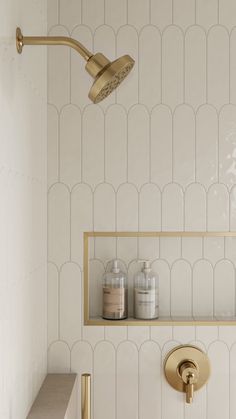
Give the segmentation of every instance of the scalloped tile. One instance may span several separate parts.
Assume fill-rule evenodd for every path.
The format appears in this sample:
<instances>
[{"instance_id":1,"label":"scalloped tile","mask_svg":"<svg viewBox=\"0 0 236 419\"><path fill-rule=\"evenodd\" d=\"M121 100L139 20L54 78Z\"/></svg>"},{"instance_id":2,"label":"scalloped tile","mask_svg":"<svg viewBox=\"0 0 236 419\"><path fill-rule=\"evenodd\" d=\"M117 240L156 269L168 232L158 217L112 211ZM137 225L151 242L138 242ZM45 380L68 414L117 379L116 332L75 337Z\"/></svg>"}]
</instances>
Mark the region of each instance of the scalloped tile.
<instances>
[{"instance_id":1,"label":"scalloped tile","mask_svg":"<svg viewBox=\"0 0 236 419\"><path fill-rule=\"evenodd\" d=\"M230 317L235 316L235 270L232 262L226 260L222 260L217 263L215 267L214 276L214 314L217 316L222 316L224 315Z\"/></svg>"},{"instance_id":2,"label":"scalloped tile","mask_svg":"<svg viewBox=\"0 0 236 419\"><path fill-rule=\"evenodd\" d=\"M150 339L150 327L148 326L142 326L136 327L128 326L128 332L127 336L128 340L136 344L140 351L140 348L144 343Z\"/></svg>"},{"instance_id":3,"label":"scalloped tile","mask_svg":"<svg viewBox=\"0 0 236 419\"><path fill-rule=\"evenodd\" d=\"M117 348L118 345L122 342L127 340L127 336L128 330L126 326L112 327L114 326L105 326L105 339L110 342Z\"/></svg>"},{"instance_id":4,"label":"scalloped tile","mask_svg":"<svg viewBox=\"0 0 236 419\"><path fill-rule=\"evenodd\" d=\"M116 188L127 180L127 115L124 109L121 105L113 105L106 111L105 118L105 180L110 183Z\"/></svg>"},{"instance_id":5,"label":"scalloped tile","mask_svg":"<svg viewBox=\"0 0 236 419\"><path fill-rule=\"evenodd\" d=\"M228 349L224 343L217 341L210 346L208 351L208 355L211 361L211 378L209 381L207 388L207 394L208 398L207 407L207 417L209 418L214 417L218 419L223 418L229 417L229 353Z\"/></svg>"},{"instance_id":6,"label":"scalloped tile","mask_svg":"<svg viewBox=\"0 0 236 419\"><path fill-rule=\"evenodd\" d=\"M94 349L96 345L100 342L104 340L104 326L98 326L100 327L94 326L82 326L82 339L83 341L87 341L92 347Z\"/></svg>"},{"instance_id":7,"label":"scalloped tile","mask_svg":"<svg viewBox=\"0 0 236 419\"><path fill-rule=\"evenodd\" d=\"M125 0L119 0L119 2L116 1L118 0L105 0L105 22L116 30L120 29L119 28L127 23L127 1Z\"/></svg>"},{"instance_id":8,"label":"scalloped tile","mask_svg":"<svg viewBox=\"0 0 236 419\"><path fill-rule=\"evenodd\" d=\"M213 106L208 104L200 107L196 114L196 181L208 187L217 181L218 167L218 118L216 110Z\"/></svg>"},{"instance_id":9,"label":"scalloped tile","mask_svg":"<svg viewBox=\"0 0 236 419\"><path fill-rule=\"evenodd\" d=\"M195 22L195 0L173 0L173 23L178 26L182 28L184 30L189 26L193 25Z\"/></svg>"},{"instance_id":10,"label":"scalloped tile","mask_svg":"<svg viewBox=\"0 0 236 419\"><path fill-rule=\"evenodd\" d=\"M218 237L205 237L203 240L203 252L204 258L209 260L212 264L214 264L218 261L224 258L224 251L225 253L224 246L224 238Z\"/></svg>"},{"instance_id":11,"label":"scalloped tile","mask_svg":"<svg viewBox=\"0 0 236 419\"><path fill-rule=\"evenodd\" d=\"M207 30L212 26L218 23L218 0L208 0L207 2L204 0L197 0L196 5L196 23L201 26L205 28Z\"/></svg>"},{"instance_id":12,"label":"scalloped tile","mask_svg":"<svg viewBox=\"0 0 236 419\"><path fill-rule=\"evenodd\" d=\"M230 356L230 387L229 391L230 403L230 419L235 417L236 413L236 400L235 396L236 386L236 344L235 342L232 348L231 347Z\"/></svg>"},{"instance_id":13,"label":"scalloped tile","mask_svg":"<svg viewBox=\"0 0 236 419\"><path fill-rule=\"evenodd\" d=\"M235 26L235 22L234 18L236 11L236 5L234 0L219 0L219 23L225 26L230 30Z\"/></svg>"},{"instance_id":14,"label":"scalloped tile","mask_svg":"<svg viewBox=\"0 0 236 419\"><path fill-rule=\"evenodd\" d=\"M218 110L225 104L229 102L229 36L227 30L223 27L219 26L215 26L211 28L208 34L208 43L207 47L208 55L207 94L208 102L215 106Z\"/></svg>"},{"instance_id":15,"label":"scalloped tile","mask_svg":"<svg viewBox=\"0 0 236 419\"><path fill-rule=\"evenodd\" d=\"M135 105L130 111L128 115L128 181L135 185L139 188L149 180L149 152L150 154L149 145L149 115L145 107L141 105Z\"/></svg>"},{"instance_id":16,"label":"scalloped tile","mask_svg":"<svg viewBox=\"0 0 236 419\"><path fill-rule=\"evenodd\" d=\"M221 111L219 118L219 181L223 183L230 188L234 186L236 182L236 151L235 147L236 137L236 130L235 126L236 116L236 105L226 105Z\"/></svg>"},{"instance_id":17,"label":"scalloped tile","mask_svg":"<svg viewBox=\"0 0 236 419\"><path fill-rule=\"evenodd\" d=\"M92 186L93 188L100 183L104 181L104 115L101 109L96 105L89 105L85 110L83 114L82 123L83 125L82 130L83 134L82 141L83 156L82 165L82 178L84 182Z\"/></svg>"},{"instance_id":18,"label":"scalloped tile","mask_svg":"<svg viewBox=\"0 0 236 419\"><path fill-rule=\"evenodd\" d=\"M159 189L153 184L146 184L141 188L139 198L139 229L142 231L157 231L161 230L161 194Z\"/></svg>"},{"instance_id":19,"label":"scalloped tile","mask_svg":"<svg viewBox=\"0 0 236 419\"><path fill-rule=\"evenodd\" d=\"M196 26L191 26L187 31L185 37L185 101L196 109L202 104L206 102L206 35L202 27Z\"/></svg>"},{"instance_id":20,"label":"scalloped tile","mask_svg":"<svg viewBox=\"0 0 236 419\"><path fill-rule=\"evenodd\" d=\"M165 260L167 261L167 263L171 265L173 262L180 258L181 258L181 238L179 237L161 237L160 240L160 257Z\"/></svg>"},{"instance_id":21,"label":"scalloped tile","mask_svg":"<svg viewBox=\"0 0 236 419\"><path fill-rule=\"evenodd\" d=\"M111 260L117 258L117 253L116 238L112 237L98 237L94 238L94 257L101 260L106 264ZM92 244L90 240L89 243L89 247L92 248ZM116 230L113 227L112 231Z\"/></svg>"},{"instance_id":22,"label":"scalloped tile","mask_svg":"<svg viewBox=\"0 0 236 419\"><path fill-rule=\"evenodd\" d=\"M199 184L195 183L188 186L185 193L185 231L206 231L206 218L207 214L206 201L206 192L203 186ZM194 201L194 206L193 204Z\"/></svg>"},{"instance_id":23,"label":"scalloped tile","mask_svg":"<svg viewBox=\"0 0 236 419\"><path fill-rule=\"evenodd\" d=\"M58 113L56 109L53 105L48 104L48 111L47 118L48 122L47 127L47 139L48 137L47 146L47 171L48 187L55 183L59 181L59 170L58 166L59 162L58 160L59 156L59 141L58 137L59 121Z\"/></svg>"},{"instance_id":24,"label":"scalloped tile","mask_svg":"<svg viewBox=\"0 0 236 419\"><path fill-rule=\"evenodd\" d=\"M55 265L51 263L48 263L48 267L47 276L48 280L47 291L47 341L49 346L53 341L56 341L59 337L58 329L59 325L58 313L59 287L58 279L59 275L58 276L58 271Z\"/></svg>"},{"instance_id":25,"label":"scalloped tile","mask_svg":"<svg viewBox=\"0 0 236 419\"><path fill-rule=\"evenodd\" d=\"M174 339L182 344L190 344L195 338L195 326L191 326L174 326L173 329L173 339Z\"/></svg>"},{"instance_id":26,"label":"scalloped tile","mask_svg":"<svg viewBox=\"0 0 236 419\"><path fill-rule=\"evenodd\" d=\"M81 154L82 150L81 143L81 114L79 110L76 106L72 105L66 105L62 110L60 116L60 159L59 163L60 173L60 179L63 183L67 184L70 188L81 181Z\"/></svg>"},{"instance_id":27,"label":"scalloped tile","mask_svg":"<svg viewBox=\"0 0 236 419\"><path fill-rule=\"evenodd\" d=\"M226 186L222 184L214 184L209 188L208 193L208 200L207 204L208 208L208 212L207 227L209 231L229 231L229 194Z\"/></svg>"},{"instance_id":28,"label":"scalloped tile","mask_svg":"<svg viewBox=\"0 0 236 419\"><path fill-rule=\"evenodd\" d=\"M81 272L78 266L74 263L67 263L62 266L60 273L60 300L59 305L60 311L59 315L60 335L60 339L66 341L70 346L78 340L81 339L82 306L82 283Z\"/></svg>"},{"instance_id":29,"label":"scalloped tile","mask_svg":"<svg viewBox=\"0 0 236 419\"><path fill-rule=\"evenodd\" d=\"M59 23L58 9L59 3L58 5L58 0L49 0L51 1L47 2L47 20L48 30L49 30L55 25Z\"/></svg>"},{"instance_id":30,"label":"scalloped tile","mask_svg":"<svg viewBox=\"0 0 236 419\"><path fill-rule=\"evenodd\" d=\"M192 264L197 261L197 260L202 258L203 254L203 239L199 237L183 237L181 241L182 258L187 260Z\"/></svg>"},{"instance_id":31,"label":"scalloped tile","mask_svg":"<svg viewBox=\"0 0 236 419\"><path fill-rule=\"evenodd\" d=\"M86 25L92 29L90 30L94 30L98 27L104 23L104 0L96 0L96 2L93 0L81 0L82 2L82 23Z\"/></svg>"},{"instance_id":32,"label":"scalloped tile","mask_svg":"<svg viewBox=\"0 0 236 419\"><path fill-rule=\"evenodd\" d=\"M195 115L192 108L187 105L182 105L177 107L174 113L173 118L173 180L184 187L195 180ZM184 160L183 157L183 149L184 151Z\"/></svg>"},{"instance_id":33,"label":"scalloped tile","mask_svg":"<svg viewBox=\"0 0 236 419\"><path fill-rule=\"evenodd\" d=\"M116 415L116 358L115 349L111 343L107 342L99 342L94 351L94 381L93 385L94 395L94 419L103 419L104 416L110 419L115 419ZM107 402L109 399L109 403Z\"/></svg>"},{"instance_id":34,"label":"scalloped tile","mask_svg":"<svg viewBox=\"0 0 236 419\"><path fill-rule=\"evenodd\" d=\"M173 1L171 0L165 0L165 3L161 0L151 0L150 4L150 8L151 22L152 24L157 26L161 31L163 30L172 23L172 9Z\"/></svg>"},{"instance_id":35,"label":"scalloped tile","mask_svg":"<svg viewBox=\"0 0 236 419\"><path fill-rule=\"evenodd\" d=\"M143 28L143 26L148 25L150 16L150 12L149 8L150 8L149 0L128 0L127 5L128 23L133 26L138 30L139 30Z\"/></svg>"},{"instance_id":36,"label":"scalloped tile","mask_svg":"<svg viewBox=\"0 0 236 419\"><path fill-rule=\"evenodd\" d=\"M183 231L184 216L183 191L181 187L175 183L171 183L166 186L163 191L162 198L162 231ZM175 208L174 213L171 209Z\"/></svg>"},{"instance_id":37,"label":"scalloped tile","mask_svg":"<svg viewBox=\"0 0 236 419\"><path fill-rule=\"evenodd\" d=\"M138 409L138 352L136 346L131 342L128 341L120 344L117 350L117 379L116 383L117 387L117 419L137 419ZM126 397L128 393L129 397Z\"/></svg>"},{"instance_id":38,"label":"scalloped tile","mask_svg":"<svg viewBox=\"0 0 236 419\"><path fill-rule=\"evenodd\" d=\"M145 419L148 417L160 417L161 413L161 355L160 350L158 346L155 342L145 342L141 347L139 353L139 415L140 419Z\"/></svg>"},{"instance_id":39,"label":"scalloped tile","mask_svg":"<svg viewBox=\"0 0 236 419\"><path fill-rule=\"evenodd\" d=\"M231 189L230 194L230 230L236 231L236 188L235 186Z\"/></svg>"},{"instance_id":40,"label":"scalloped tile","mask_svg":"<svg viewBox=\"0 0 236 419\"><path fill-rule=\"evenodd\" d=\"M82 267L83 263L83 231L91 231L93 227L93 195L91 189L88 185L84 184L79 184L72 190L71 195L71 254L72 260L78 262Z\"/></svg>"},{"instance_id":41,"label":"scalloped tile","mask_svg":"<svg viewBox=\"0 0 236 419\"><path fill-rule=\"evenodd\" d=\"M60 16L59 14L60 23L65 26L70 30L71 30L77 25L81 23L81 17L82 5L81 7L82 0L70 0L69 5L67 0L59 0L59 6Z\"/></svg>"},{"instance_id":42,"label":"scalloped tile","mask_svg":"<svg viewBox=\"0 0 236 419\"><path fill-rule=\"evenodd\" d=\"M184 83L183 76L184 78L183 55L183 34L179 27L172 26L168 26L164 32L162 38L162 101L173 109L179 104L183 103L184 87ZM173 73L173 67L175 70Z\"/></svg>"},{"instance_id":43,"label":"scalloped tile","mask_svg":"<svg viewBox=\"0 0 236 419\"><path fill-rule=\"evenodd\" d=\"M172 128L172 116L170 108L164 105L157 105L153 110L151 114L151 123L150 158L150 167L151 181L162 187L171 182L172 178L172 156L173 152L172 147L172 137L173 133Z\"/></svg>"},{"instance_id":44,"label":"scalloped tile","mask_svg":"<svg viewBox=\"0 0 236 419\"><path fill-rule=\"evenodd\" d=\"M149 11L149 0L128 0L127 5L128 23L134 27L138 30L142 29L143 27L149 23L149 16L150 18Z\"/></svg>"},{"instance_id":45,"label":"scalloped tile","mask_svg":"<svg viewBox=\"0 0 236 419\"><path fill-rule=\"evenodd\" d=\"M236 60L234 52L235 51L236 43L236 28L233 28L230 35L230 102L234 104L236 104L236 81L234 76L236 69Z\"/></svg>"},{"instance_id":46,"label":"scalloped tile","mask_svg":"<svg viewBox=\"0 0 236 419\"><path fill-rule=\"evenodd\" d=\"M193 270L193 316L203 316L210 317L214 315L214 300L213 302L214 297L213 293L214 287L213 268L210 262L206 260L202 259L194 263Z\"/></svg>"},{"instance_id":47,"label":"scalloped tile","mask_svg":"<svg viewBox=\"0 0 236 419\"><path fill-rule=\"evenodd\" d=\"M136 189L133 185L129 184L124 184L118 189L117 194L117 231L138 231L138 193Z\"/></svg>"},{"instance_id":48,"label":"scalloped tile","mask_svg":"<svg viewBox=\"0 0 236 419\"><path fill-rule=\"evenodd\" d=\"M55 263L59 266L70 259L70 194L68 189L64 184L58 183L50 188L48 195L48 221L49 225L48 230L48 260Z\"/></svg>"},{"instance_id":49,"label":"scalloped tile","mask_svg":"<svg viewBox=\"0 0 236 419\"><path fill-rule=\"evenodd\" d=\"M150 25L148 25L141 30L139 37L139 101L146 106L150 112L156 104L161 102L161 37L160 33L158 29Z\"/></svg>"},{"instance_id":50,"label":"scalloped tile","mask_svg":"<svg viewBox=\"0 0 236 419\"><path fill-rule=\"evenodd\" d=\"M192 273L190 265L185 261L180 259L173 264L171 272L171 316L192 316ZM182 292L184 289L184 293Z\"/></svg>"},{"instance_id":51,"label":"scalloped tile","mask_svg":"<svg viewBox=\"0 0 236 419\"><path fill-rule=\"evenodd\" d=\"M111 185L107 184L99 184L94 193L94 231L114 231L116 222L115 217L116 219L115 196L115 192Z\"/></svg>"},{"instance_id":52,"label":"scalloped tile","mask_svg":"<svg viewBox=\"0 0 236 419\"><path fill-rule=\"evenodd\" d=\"M159 238L155 237L139 237L138 240L138 258L144 260L153 260L159 257Z\"/></svg>"}]
</instances>

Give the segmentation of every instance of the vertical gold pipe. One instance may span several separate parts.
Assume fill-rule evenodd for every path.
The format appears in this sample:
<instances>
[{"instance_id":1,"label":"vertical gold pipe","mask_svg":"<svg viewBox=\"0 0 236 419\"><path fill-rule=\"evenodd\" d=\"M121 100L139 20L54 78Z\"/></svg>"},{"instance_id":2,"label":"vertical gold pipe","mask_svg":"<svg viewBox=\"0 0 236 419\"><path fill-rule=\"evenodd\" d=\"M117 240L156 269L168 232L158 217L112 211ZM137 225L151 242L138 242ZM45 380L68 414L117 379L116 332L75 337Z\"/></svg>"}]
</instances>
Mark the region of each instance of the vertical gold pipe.
<instances>
[{"instance_id":1,"label":"vertical gold pipe","mask_svg":"<svg viewBox=\"0 0 236 419\"><path fill-rule=\"evenodd\" d=\"M91 375L86 373L87 374L82 374L81 379L81 415L82 419L91 419Z\"/></svg>"}]
</instances>

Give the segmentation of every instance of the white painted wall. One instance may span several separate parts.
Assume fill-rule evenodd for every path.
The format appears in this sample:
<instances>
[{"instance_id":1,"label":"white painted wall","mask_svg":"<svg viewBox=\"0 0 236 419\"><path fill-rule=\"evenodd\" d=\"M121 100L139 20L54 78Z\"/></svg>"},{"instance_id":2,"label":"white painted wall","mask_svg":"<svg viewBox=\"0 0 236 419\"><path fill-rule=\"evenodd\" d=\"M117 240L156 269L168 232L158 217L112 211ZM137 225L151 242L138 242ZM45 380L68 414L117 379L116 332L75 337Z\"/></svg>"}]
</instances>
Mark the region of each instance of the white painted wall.
<instances>
[{"instance_id":1,"label":"white painted wall","mask_svg":"<svg viewBox=\"0 0 236 419\"><path fill-rule=\"evenodd\" d=\"M48 244L49 273L48 278L48 320L49 372L91 372L93 376L93 419L223 419L236 417L235 393L236 389L236 327L84 327L82 321L82 276L83 268L82 231L94 230L235 230L236 220L235 203L236 73L236 0L55 0L48 3L48 33L75 37L92 50L105 52L111 59L127 52L136 59L135 69L115 93L99 105L91 105L87 96L92 81L84 70L84 63L76 52L66 49L50 49L48 72L48 120L49 124L48 147L49 227ZM211 314L218 306L220 311L228 306L231 314L235 309L235 240L212 239L203 241L172 239L149 248L153 259L161 257L162 287L161 299L165 293L166 302L172 301L172 306L164 305L165 310L177 313L183 309L185 314L191 314L198 304L191 305L191 287L197 283L197 302ZM183 397L168 386L163 376L161 361L169 349L178 344L194 342L208 352L212 365L212 376L209 385L196 394L194 405L188 406L183 403ZM127 246L121 240L117 245L111 240L107 246L96 240L92 256L99 281L104 268L103 261L117 255L126 262L127 250L134 249L133 258L137 257L137 243L131 240ZM147 252L147 245L142 242L142 251ZM213 307L213 294L217 303ZM214 268L215 286L212 281Z\"/></svg>"},{"instance_id":2,"label":"white painted wall","mask_svg":"<svg viewBox=\"0 0 236 419\"><path fill-rule=\"evenodd\" d=\"M25 419L28 411L45 375L46 367L46 257L46 107L46 50L42 48L26 48L22 56L18 55L15 48L15 30L17 25L21 26L25 34L42 34L46 32L46 0L33 1L1 0L0 5L0 371L0 419Z\"/></svg>"}]
</instances>

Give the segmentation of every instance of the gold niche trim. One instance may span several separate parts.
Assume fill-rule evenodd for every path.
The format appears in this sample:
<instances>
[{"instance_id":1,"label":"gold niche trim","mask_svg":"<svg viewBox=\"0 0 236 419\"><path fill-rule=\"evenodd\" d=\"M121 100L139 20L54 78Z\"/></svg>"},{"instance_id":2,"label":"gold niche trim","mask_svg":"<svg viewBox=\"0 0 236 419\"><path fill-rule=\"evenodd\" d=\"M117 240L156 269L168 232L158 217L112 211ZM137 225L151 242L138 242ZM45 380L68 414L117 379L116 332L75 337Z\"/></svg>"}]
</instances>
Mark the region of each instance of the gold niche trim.
<instances>
[{"instance_id":1,"label":"gold niche trim","mask_svg":"<svg viewBox=\"0 0 236 419\"><path fill-rule=\"evenodd\" d=\"M159 231L137 232L133 231L111 232L104 231L106 232L84 232L84 255L83 259L84 263L84 325L103 326L109 325L116 326L169 326L180 325L184 326L197 325L205 326L218 325L236 325L236 317L229 318L227 317L213 317L209 318L197 316L188 319L184 317L174 317L160 318L156 320L138 320L133 318L117 321L101 319L100 317L96 318L90 318L89 313L89 238L104 237L112 237L116 238L123 237L129 238L134 237L188 237L197 238L195 237L204 238L217 237L228 238L236 238L236 232L222 231L215 232L179 231Z\"/></svg>"}]
</instances>

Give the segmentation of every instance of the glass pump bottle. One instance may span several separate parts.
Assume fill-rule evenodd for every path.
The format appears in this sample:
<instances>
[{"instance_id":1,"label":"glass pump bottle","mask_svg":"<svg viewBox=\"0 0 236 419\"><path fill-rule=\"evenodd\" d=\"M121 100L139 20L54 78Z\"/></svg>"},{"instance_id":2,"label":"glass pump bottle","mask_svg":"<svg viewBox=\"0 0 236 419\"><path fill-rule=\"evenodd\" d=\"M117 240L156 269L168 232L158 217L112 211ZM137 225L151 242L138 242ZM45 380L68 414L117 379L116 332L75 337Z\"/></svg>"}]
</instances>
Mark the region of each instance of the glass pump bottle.
<instances>
[{"instance_id":1,"label":"glass pump bottle","mask_svg":"<svg viewBox=\"0 0 236 419\"><path fill-rule=\"evenodd\" d=\"M122 272L118 266L118 261L114 259L112 266L111 272L104 273L103 282L103 311L102 318L110 320L119 320L127 318L128 308L128 299L127 280L126 273Z\"/></svg>"},{"instance_id":2,"label":"glass pump bottle","mask_svg":"<svg viewBox=\"0 0 236 419\"><path fill-rule=\"evenodd\" d=\"M144 264L142 270L137 273L134 278L134 317L138 319L148 320L158 318L159 316L159 294L158 285L159 287L158 275L152 271L150 266L150 261L138 261Z\"/></svg>"}]
</instances>

